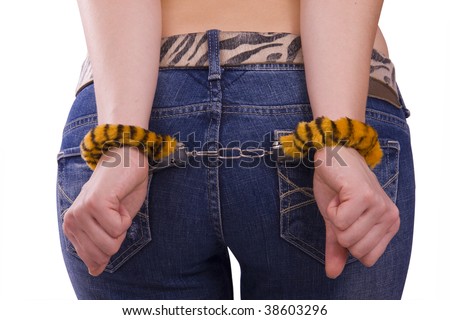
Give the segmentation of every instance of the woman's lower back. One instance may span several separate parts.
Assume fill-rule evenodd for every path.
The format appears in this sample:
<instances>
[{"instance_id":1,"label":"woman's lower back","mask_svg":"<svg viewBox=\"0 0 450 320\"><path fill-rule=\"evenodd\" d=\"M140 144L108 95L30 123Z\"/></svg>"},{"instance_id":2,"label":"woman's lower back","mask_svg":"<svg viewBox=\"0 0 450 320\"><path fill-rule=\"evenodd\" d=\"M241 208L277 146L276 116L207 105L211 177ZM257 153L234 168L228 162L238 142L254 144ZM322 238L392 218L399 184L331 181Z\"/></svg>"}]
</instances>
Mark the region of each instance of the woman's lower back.
<instances>
[{"instance_id":1,"label":"woman's lower back","mask_svg":"<svg viewBox=\"0 0 450 320\"><path fill-rule=\"evenodd\" d=\"M300 0L248 0L244 1L238 0L192 0L186 1L164 0L162 3L162 30L163 38L172 35L205 31L211 29L217 29L225 31L245 31L268 32L283 32L297 34L301 34L300 25ZM374 45L375 49L388 57L388 51L386 43L380 30L378 30Z\"/></svg>"}]
</instances>

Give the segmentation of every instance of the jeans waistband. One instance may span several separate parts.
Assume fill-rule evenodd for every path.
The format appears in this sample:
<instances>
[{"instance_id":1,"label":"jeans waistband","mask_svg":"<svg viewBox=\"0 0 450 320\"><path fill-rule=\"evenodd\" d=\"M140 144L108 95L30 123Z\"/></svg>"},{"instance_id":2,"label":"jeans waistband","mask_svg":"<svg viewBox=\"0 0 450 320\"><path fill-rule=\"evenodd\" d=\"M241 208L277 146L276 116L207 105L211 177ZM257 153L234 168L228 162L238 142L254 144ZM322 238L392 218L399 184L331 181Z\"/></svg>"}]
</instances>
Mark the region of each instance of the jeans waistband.
<instances>
[{"instance_id":1,"label":"jeans waistband","mask_svg":"<svg viewBox=\"0 0 450 320\"><path fill-rule=\"evenodd\" d=\"M216 30L209 30L204 32L175 35L163 38L161 42L160 59L160 68L197 68L208 67L212 73L219 74L220 79L220 70L216 70L217 67L236 67L244 65L261 64L289 64L304 65L300 35L276 32L228 32ZM369 86L369 96L388 101L398 107L402 107L395 78L395 69L391 60L373 48L371 59ZM83 88L94 81L94 77L88 56L84 61L76 90L77 94ZM217 61L217 65L210 65L212 61Z\"/></svg>"}]
</instances>

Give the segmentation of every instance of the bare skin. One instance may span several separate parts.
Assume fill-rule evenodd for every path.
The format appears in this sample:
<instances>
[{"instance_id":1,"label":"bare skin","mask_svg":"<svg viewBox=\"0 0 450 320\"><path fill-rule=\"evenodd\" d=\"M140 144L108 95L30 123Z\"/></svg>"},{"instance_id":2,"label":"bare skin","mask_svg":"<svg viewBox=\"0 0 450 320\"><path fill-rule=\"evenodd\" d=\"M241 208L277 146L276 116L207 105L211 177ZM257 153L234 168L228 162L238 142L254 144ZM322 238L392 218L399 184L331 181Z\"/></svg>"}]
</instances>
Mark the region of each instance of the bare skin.
<instances>
[{"instance_id":1,"label":"bare skin","mask_svg":"<svg viewBox=\"0 0 450 320\"><path fill-rule=\"evenodd\" d=\"M248 0L244 1L240 0L191 0L187 1L171 0L164 0L161 2L162 10L162 33L163 37L179 34L198 32L214 28L225 31L288 32L286 33L300 34L300 0ZM387 56L388 52L386 43L380 29L378 27L374 45L375 49Z\"/></svg>"},{"instance_id":2,"label":"bare skin","mask_svg":"<svg viewBox=\"0 0 450 320\"><path fill-rule=\"evenodd\" d=\"M89 52L95 76L98 117L99 123L126 123L147 128L158 74L159 41L162 35L196 32L214 28L229 31L272 31L296 33L301 35L308 91L314 116L326 116L333 119L345 116L365 121L365 103L367 99L370 57L373 46L387 56L386 44L377 26L383 0L255 0L192 0L188 1L162 0L78 0ZM317 203L326 223L326 245L325 272L332 279L342 273L349 252L368 267L376 263L397 231L400 223L398 209L381 188L374 174L368 168L363 159L354 149L341 148L340 155L348 165L316 166L314 180L314 191ZM144 199L147 182L147 168L138 167L140 154L133 150L130 154L131 167L120 166L112 168L99 164L79 195L65 215L63 230L92 275L96 276L103 272L111 256L118 251L126 232ZM327 148L316 152L317 163L324 163ZM100 161L108 161L105 154Z\"/></svg>"}]
</instances>

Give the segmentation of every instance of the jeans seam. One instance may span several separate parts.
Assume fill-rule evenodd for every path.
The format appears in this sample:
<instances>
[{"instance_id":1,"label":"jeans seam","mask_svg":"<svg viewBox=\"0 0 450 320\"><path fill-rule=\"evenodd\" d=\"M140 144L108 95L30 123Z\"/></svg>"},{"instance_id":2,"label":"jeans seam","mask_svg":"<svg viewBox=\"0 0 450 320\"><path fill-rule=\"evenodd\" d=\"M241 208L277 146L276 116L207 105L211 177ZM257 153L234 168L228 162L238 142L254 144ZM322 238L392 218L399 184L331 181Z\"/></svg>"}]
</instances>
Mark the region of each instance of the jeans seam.
<instances>
[{"instance_id":1,"label":"jeans seam","mask_svg":"<svg viewBox=\"0 0 450 320\"><path fill-rule=\"evenodd\" d=\"M79 117L66 124L63 130L63 135L67 134L71 131L77 128L92 124L97 122L97 114L91 114L85 116Z\"/></svg>"},{"instance_id":2,"label":"jeans seam","mask_svg":"<svg viewBox=\"0 0 450 320\"><path fill-rule=\"evenodd\" d=\"M384 112L372 109L367 109L366 112L366 117L376 121L380 121L386 123L394 125L399 128L408 133L408 126L406 121L394 115Z\"/></svg>"},{"instance_id":3,"label":"jeans seam","mask_svg":"<svg viewBox=\"0 0 450 320\"><path fill-rule=\"evenodd\" d=\"M150 121L150 123L152 119L166 119L180 117L191 115L200 114L207 112L209 112L209 110L203 110L199 111L185 112L183 113L175 114L160 116L151 116Z\"/></svg>"}]
</instances>

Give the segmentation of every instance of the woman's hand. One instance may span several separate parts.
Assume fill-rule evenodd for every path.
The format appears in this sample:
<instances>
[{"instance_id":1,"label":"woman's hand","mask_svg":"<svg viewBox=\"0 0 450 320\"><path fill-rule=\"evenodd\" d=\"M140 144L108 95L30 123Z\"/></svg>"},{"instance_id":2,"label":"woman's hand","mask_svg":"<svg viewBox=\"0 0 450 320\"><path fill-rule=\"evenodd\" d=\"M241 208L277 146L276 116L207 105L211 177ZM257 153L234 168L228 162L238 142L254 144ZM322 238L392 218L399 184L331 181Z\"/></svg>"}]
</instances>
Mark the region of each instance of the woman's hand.
<instances>
[{"instance_id":1,"label":"woman's hand","mask_svg":"<svg viewBox=\"0 0 450 320\"><path fill-rule=\"evenodd\" d=\"M135 148L124 147L110 151L102 157L90 179L82 188L80 193L66 213L64 217L63 231L75 248L77 253L86 265L91 275L98 276L103 272L110 259L119 249L126 236L126 232L146 197L148 182L148 165L147 158Z\"/></svg>"},{"instance_id":2,"label":"woman's hand","mask_svg":"<svg viewBox=\"0 0 450 320\"><path fill-rule=\"evenodd\" d=\"M345 265L349 252L367 267L372 266L384 252L388 244L399 229L400 223L399 212L396 206L381 187L375 175L369 168L363 159L355 149L343 147L338 152L339 158L327 159L327 155L337 154L328 148L319 149L315 155L314 192L316 201L325 221L326 235L325 269L328 277L335 278L341 274Z\"/></svg>"}]
</instances>

